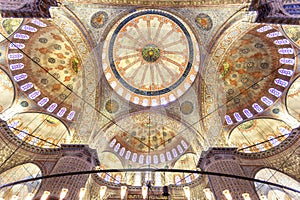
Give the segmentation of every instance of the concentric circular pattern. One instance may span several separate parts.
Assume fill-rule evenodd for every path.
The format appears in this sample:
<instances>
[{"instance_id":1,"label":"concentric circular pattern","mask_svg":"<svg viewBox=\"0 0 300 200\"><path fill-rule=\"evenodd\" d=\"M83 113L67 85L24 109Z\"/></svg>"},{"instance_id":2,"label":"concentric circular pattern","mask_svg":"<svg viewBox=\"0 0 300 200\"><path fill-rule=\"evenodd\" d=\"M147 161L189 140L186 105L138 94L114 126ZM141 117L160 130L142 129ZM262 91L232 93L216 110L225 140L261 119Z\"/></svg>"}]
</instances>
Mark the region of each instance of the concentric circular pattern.
<instances>
[{"instance_id":1,"label":"concentric circular pattern","mask_svg":"<svg viewBox=\"0 0 300 200\"><path fill-rule=\"evenodd\" d=\"M277 108L275 108L271 111L275 114L277 114L281 111Z\"/></svg>"},{"instance_id":2,"label":"concentric circular pattern","mask_svg":"<svg viewBox=\"0 0 300 200\"><path fill-rule=\"evenodd\" d=\"M192 113L194 109L193 103L189 101L186 101L182 103L180 107L180 111L184 114L187 115Z\"/></svg>"},{"instance_id":3,"label":"concentric circular pattern","mask_svg":"<svg viewBox=\"0 0 300 200\"><path fill-rule=\"evenodd\" d=\"M213 22L209 15L202 13L201 13L197 15L195 19L195 21L199 28L203 30L207 31L211 29L213 25Z\"/></svg>"},{"instance_id":4,"label":"concentric circular pattern","mask_svg":"<svg viewBox=\"0 0 300 200\"><path fill-rule=\"evenodd\" d=\"M292 75L295 62L294 55L294 50L289 41L277 30L270 26L259 26L251 30L240 39L233 43L227 54L224 57L219 68L219 76L223 81L224 89L226 92L226 111L227 115L225 117L227 124L233 124L234 122L240 122L245 119L253 117L257 113L261 113L265 109L272 105L282 94L284 89L288 86L289 81Z\"/></svg>"},{"instance_id":5,"label":"concentric circular pattern","mask_svg":"<svg viewBox=\"0 0 300 200\"><path fill-rule=\"evenodd\" d=\"M145 106L150 106L163 105L174 100L182 95L185 91L189 89L197 74L200 60L198 47L195 37L189 28L183 21L169 13L157 10L142 10L131 14L122 19L113 27L108 35L104 45L103 54L103 67L105 75L112 88L120 95L133 103Z\"/></svg>"},{"instance_id":6,"label":"concentric circular pattern","mask_svg":"<svg viewBox=\"0 0 300 200\"><path fill-rule=\"evenodd\" d=\"M106 108L107 112L112 113L114 113L118 111L119 109L119 103L115 100L108 100L105 104L105 110Z\"/></svg>"},{"instance_id":7,"label":"concentric circular pattern","mask_svg":"<svg viewBox=\"0 0 300 200\"><path fill-rule=\"evenodd\" d=\"M75 110L71 110L72 104L72 98L67 99L71 92L66 87L72 89L75 87L80 88L81 84L77 79L81 70L79 57L76 52L74 47L67 36L65 36L57 26L51 23L51 21L33 19L24 24L14 35L12 42L14 43L9 45L8 55L8 63L15 80L19 85L21 90L27 94L30 99L37 103L38 106L43 107L50 113L54 113L59 117L63 117L69 120L73 119L75 114ZM28 55L23 54L19 49L23 49ZM35 76L28 76L33 74Z\"/></svg>"},{"instance_id":8,"label":"concentric circular pattern","mask_svg":"<svg viewBox=\"0 0 300 200\"><path fill-rule=\"evenodd\" d=\"M28 107L29 105L30 104L26 101L23 101L19 104L23 107Z\"/></svg>"},{"instance_id":9,"label":"concentric circular pattern","mask_svg":"<svg viewBox=\"0 0 300 200\"><path fill-rule=\"evenodd\" d=\"M100 12L96 12L91 18L91 21L90 22L92 27L95 28L100 28L104 26L108 18L108 17L107 13L103 11L98 11Z\"/></svg>"}]
</instances>

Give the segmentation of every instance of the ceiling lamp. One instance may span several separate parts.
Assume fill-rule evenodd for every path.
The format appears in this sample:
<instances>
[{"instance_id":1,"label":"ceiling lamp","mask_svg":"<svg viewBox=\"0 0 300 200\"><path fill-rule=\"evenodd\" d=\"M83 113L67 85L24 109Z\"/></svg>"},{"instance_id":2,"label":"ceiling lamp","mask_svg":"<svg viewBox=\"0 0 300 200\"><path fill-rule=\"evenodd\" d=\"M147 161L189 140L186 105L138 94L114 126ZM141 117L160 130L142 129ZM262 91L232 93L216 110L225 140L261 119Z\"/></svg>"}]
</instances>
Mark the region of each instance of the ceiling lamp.
<instances>
[{"instance_id":1,"label":"ceiling lamp","mask_svg":"<svg viewBox=\"0 0 300 200\"><path fill-rule=\"evenodd\" d=\"M187 199L190 200L190 188L188 186L184 186L186 187L183 187L184 193Z\"/></svg>"},{"instance_id":2,"label":"ceiling lamp","mask_svg":"<svg viewBox=\"0 0 300 200\"><path fill-rule=\"evenodd\" d=\"M68 190L69 189L63 188L61 191L60 196L60 200L63 200L67 194Z\"/></svg>"},{"instance_id":3,"label":"ceiling lamp","mask_svg":"<svg viewBox=\"0 0 300 200\"><path fill-rule=\"evenodd\" d=\"M207 188L203 189L203 190L205 194L205 196L208 200L212 200L212 194L210 190L210 188Z\"/></svg>"},{"instance_id":4,"label":"ceiling lamp","mask_svg":"<svg viewBox=\"0 0 300 200\"><path fill-rule=\"evenodd\" d=\"M25 199L26 200L32 200L34 196L34 194L32 193L28 193Z\"/></svg>"},{"instance_id":5,"label":"ceiling lamp","mask_svg":"<svg viewBox=\"0 0 300 200\"><path fill-rule=\"evenodd\" d=\"M107 188L107 186L101 186L100 189L100 200L102 200L105 195Z\"/></svg>"},{"instance_id":6,"label":"ceiling lamp","mask_svg":"<svg viewBox=\"0 0 300 200\"><path fill-rule=\"evenodd\" d=\"M143 186L142 189L142 193L143 199L146 199L147 195L147 190L148 190L147 186Z\"/></svg>"},{"instance_id":7,"label":"ceiling lamp","mask_svg":"<svg viewBox=\"0 0 300 200\"><path fill-rule=\"evenodd\" d=\"M124 199L126 194L127 188L126 186L121 186L121 199Z\"/></svg>"},{"instance_id":8,"label":"ceiling lamp","mask_svg":"<svg viewBox=\"0 0 300 200\"><path fill-rule=\"evenodd\" d=\"M86 191L86 188L80 188L79 199L80 200L82 200L85 195Z\"/></svg>"},{"instance_id":9,"label":"ceiling lamp","mask_svg":"<svg viewBox=\"0 0 300 200\"><path fill-rule=\"evenodd\" d=\"M232 200L232 197L229 191L230 190L224 190L223 193L226 199L228 200Z\"/></svg>"},{"instance_id":10,"label":"ceiling lamp","mask_svg":"<svg viewBox=\"0 0 300 200\"><path fill-rule=\"evenodd\" d=\"M242 195L244 199L245 200L251 200L249 193L243 193Z\"/></svg>"},{"instance_id":11,"label":"ceiling lamp","mask_svg":"<svg viewBox=\"0 0 300 200\"><path fill-rule=\"evenodd\" d=\"M47 199L50 194L50 192L48 191L44 191L44 192L40 200L47 200Z\"/></svg>"}]
</instances>

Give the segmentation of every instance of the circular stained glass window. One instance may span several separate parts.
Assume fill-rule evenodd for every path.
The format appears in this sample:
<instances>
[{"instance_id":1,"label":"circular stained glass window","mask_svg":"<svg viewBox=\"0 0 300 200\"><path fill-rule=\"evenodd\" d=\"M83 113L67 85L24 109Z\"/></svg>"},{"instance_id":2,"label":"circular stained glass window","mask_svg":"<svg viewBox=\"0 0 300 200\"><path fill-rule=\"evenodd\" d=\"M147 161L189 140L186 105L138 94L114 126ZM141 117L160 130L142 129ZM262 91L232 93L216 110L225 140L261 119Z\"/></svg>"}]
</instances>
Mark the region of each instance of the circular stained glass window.
<instances>
[{"instance_id":1,"label":"circular stained glass window","mask_svg":"<svg viewBox=\"0 0 300 200\"><path fill-rule=\"evenodd\" d=\"M120 20L110 31L104 44L103 55L103 67L106 78L111 86L116 92L127 100L139 105L148 106L164 105L175 100L187 91L195 80L199 66L200 59L199 54L199 49L195 37L186 23L177 17L164 11L156 10L141 10L130 14Z\"/></svg>"}]
</instances>

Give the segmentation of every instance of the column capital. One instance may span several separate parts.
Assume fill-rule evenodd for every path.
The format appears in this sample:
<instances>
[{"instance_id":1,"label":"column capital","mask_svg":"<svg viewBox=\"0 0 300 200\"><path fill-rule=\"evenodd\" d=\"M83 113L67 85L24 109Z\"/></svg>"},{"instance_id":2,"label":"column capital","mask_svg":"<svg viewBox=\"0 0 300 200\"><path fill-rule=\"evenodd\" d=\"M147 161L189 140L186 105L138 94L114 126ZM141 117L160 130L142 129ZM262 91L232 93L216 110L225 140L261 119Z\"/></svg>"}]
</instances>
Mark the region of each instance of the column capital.
<instances>
[{"instance_id":1,"label":"column capital","mask_svg":"<svg viewBox=\"0 0 300 200\"><path fill-rule=\"evenodd\" d=\"M237 160L236 151L237 153L237 148L226 148L212 147L214 148L210 148L206 151L203 151L198 162L197 167L203 170L207 169L212 163L222 160Z\"/></svg>"}]
</instances>

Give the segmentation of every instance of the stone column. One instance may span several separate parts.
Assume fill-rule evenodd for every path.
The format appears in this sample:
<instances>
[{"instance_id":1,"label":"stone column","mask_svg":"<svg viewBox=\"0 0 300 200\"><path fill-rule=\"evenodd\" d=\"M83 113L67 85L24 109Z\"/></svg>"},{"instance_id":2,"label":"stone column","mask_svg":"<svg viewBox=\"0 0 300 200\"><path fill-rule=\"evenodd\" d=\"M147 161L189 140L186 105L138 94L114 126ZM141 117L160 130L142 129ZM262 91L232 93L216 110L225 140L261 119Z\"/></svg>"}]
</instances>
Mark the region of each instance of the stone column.
<instances>
[{"instance_id":1,"label":"stone column","mask_svg":"<svg viewBox=\"0 0 300 200\"><path fill-rule=\"evenodd\" d=\"M211 148L207 151L202 153L198 165L199 168L204 171L221 173L242 176L246 176L241 166L238 158L235 154L236 148ZM215 196L215 199L222 200L226 200L226 199L222 192L228 189L233 199L243 199L242 194L245 193L249 193L251 200L260 200L255 190L254 184L253 182L240 179L208 175L208 177L211 189Z\"/></svg>"},{"instance_id":2,"label":"stone column","mask_svg":"<svg viewBox=\"0 0 300 200\"><path fill-rule=\"evenodd\" d=\"M91 170L96 164L99 165L96 157L97 155L96 151L92 150L86 145L62 145L61 150L62 157L58 160L50 174L57 174L61 173L85 171ZM51 193L49 199L59 199L60 193L63 187L68 189L67 196L63 199L68 200L74 200L79 199L79 194L80 188L84 187L89 177L88 173L83 175L66 176L44 179L42 181L41 187L35 199L40 199L44 191L48 191Z\"/></svg>"}]
</instances>

